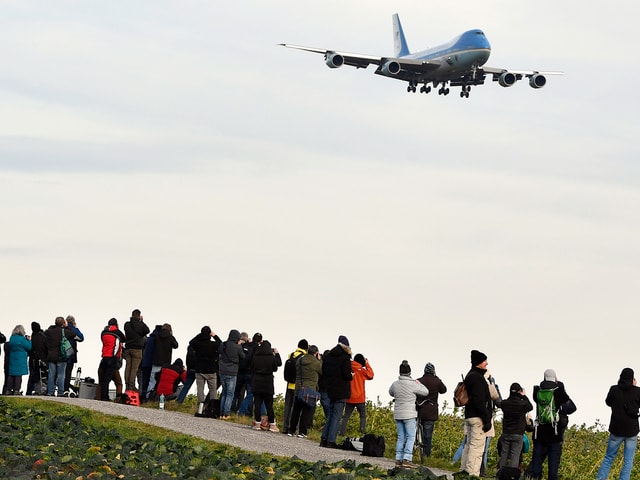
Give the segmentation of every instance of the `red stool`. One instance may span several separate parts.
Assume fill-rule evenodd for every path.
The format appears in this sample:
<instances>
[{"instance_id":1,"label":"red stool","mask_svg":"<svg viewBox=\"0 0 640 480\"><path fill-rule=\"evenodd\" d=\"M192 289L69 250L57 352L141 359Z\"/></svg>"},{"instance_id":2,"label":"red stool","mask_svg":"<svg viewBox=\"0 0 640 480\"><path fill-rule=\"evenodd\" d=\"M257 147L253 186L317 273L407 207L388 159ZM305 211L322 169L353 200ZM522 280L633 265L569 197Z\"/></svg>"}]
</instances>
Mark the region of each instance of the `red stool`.
<instances>
[{"instance_id":1,"label":"red stool","mask_svg":"<svg viewBox=\"0 0 640 480\"><path fill-rule=\"evenodd\" d=\"M134 406L140 406L140 399L139 392L138 392L134 390L126 390L125 393L127 395L127 399L126 404Z\"/></svg>"}]
</instances>

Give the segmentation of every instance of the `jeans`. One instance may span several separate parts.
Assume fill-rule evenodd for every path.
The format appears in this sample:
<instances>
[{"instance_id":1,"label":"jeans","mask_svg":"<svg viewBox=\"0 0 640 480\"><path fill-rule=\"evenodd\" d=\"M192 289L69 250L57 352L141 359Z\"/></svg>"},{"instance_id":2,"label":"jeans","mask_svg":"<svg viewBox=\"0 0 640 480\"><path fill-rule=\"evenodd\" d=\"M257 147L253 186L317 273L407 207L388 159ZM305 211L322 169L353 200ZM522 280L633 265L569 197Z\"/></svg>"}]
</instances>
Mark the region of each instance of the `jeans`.
<instances>
[{"instance_id":1,"label":"jeans","mask_svg":"<svg viewBox=\"0 0 640 480\"><path fill-rule=\"evenodd\" d=\"M624 451L623 449L624 458L623 465L619 476L619 480L629 480L632 469L637 443L637 436L627 437L622 437L610 434L607 447L606 453L598 472L596 480L605 480L607 479L613 463L622 444L624 443Z\"/></svg>"},{"instance_id":2,"label":"jeans","mask_svg":"<svg viewBox=\"0 0 640 480\"><path fill-rule=\"evenodd\" d=\"M237 379L236 375L220 375L220 379L222 390L220 402L221 416L229 416L231 409L234 395L235 391L236 379Z\"/></svg>"},{"instance_id":3,"label":"jeans","mask_svg":"<svg viewBox=\"0 0 640 480\"><path fill-rule=\"evenodd\" d=\"M532 478L542 479L542 465L546 457L548 461L548 480L558 480L558 473L562 449L562 442L548 443L538 440L534 440L531 468Z\"/></svg>"},{"instance_id":4,"label":"jeans","mask_svg":"<svg viewBox=\"0 0 640 480\"><path fill-rule=\"evenodd\" d=\"M195 370L190 369L187 372L185 381L183 387L178 396L176 401L178 404L182 404L195 380L196 376Z\"/></svg>"},{"instance_id":5,"label":"jeans","mask_svg":"<svg viewBox=\"0 0 640 480\"><path fill-rule=\"evenodd\" d=\"M64 392L64 388L65 374L67 364L66 360L61 362L48 362L48 376L47 393L49 396L53 396L55 391L57 385L58 396L62 396Z\"/></svg>"},{"instance_id":6,"label":"jeans","mask_svg":"<svg viewBox=\"0 0 640 480\"><path fill-rule=\"evenodd\" d=\"M415 442L416 432L416 418L411 419L395 420L397 431L397 437L395 459L398 460L403 460L411 462L413 458L413 447Z\"/></svg>"},{"instance_id":7,"label":"jeans","mask_svg":"<svg viewBox=\"0 0 640 480\"><path fill-rule=\"evenodd\" d=\"M329 415L327 418L320 437L328 443L335 443L337 437L340 421L342 417L346 402L346 399L342 399L338 400L332 400L329 407Z\"/></svg>"},{"instance_id":8,"label":"jeans","mask_svg":"<svg viewBox=\"0 0 640 480\"><path fill-rule=\"evenodd\" d=\"M523 434L506 434L502 433L502 450L499 462L499 467L518 467L520 461L523 442Z\"/></svg>"},{"instance_id":9,"label":"jeans","mask_svg":"<svg viewBox=\"0 0 640 480\"><path fill-rule=\"evenodd\" d=\"M429 457L431 453L432 447L432 440L435 421L431 420L421 420L422 427L423 431L423 440L422 438L423 444L422 450L424 456Z\"/></svg>"}]
</instances>

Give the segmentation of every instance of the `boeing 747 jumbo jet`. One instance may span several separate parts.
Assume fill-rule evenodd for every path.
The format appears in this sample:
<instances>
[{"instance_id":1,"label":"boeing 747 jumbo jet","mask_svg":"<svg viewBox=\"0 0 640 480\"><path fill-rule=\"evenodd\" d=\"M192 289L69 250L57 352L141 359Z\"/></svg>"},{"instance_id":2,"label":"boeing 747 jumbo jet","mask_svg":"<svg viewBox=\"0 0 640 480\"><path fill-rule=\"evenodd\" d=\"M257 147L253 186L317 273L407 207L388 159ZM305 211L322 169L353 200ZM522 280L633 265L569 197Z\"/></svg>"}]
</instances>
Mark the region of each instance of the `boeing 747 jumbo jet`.
<instances>
[{"instance_id":1,"label":"boeing 747 jumbo jet","mask_svg":"<svg viewBox=\"0 0 640 480\"><path fill-rule=\"evenodd\" d=\"M484 66L490 55L491 47L483 31L478 29L467 31L449 42L417 53L410 54L398 14L393 14L394 56L384 57L356 54L289 44L279 44L285 47L324 54L326 65L330 68L338 68L345 65L366 69L371 63L377 65L376 74L408 82L407 92L415 92L420 83L420 93L429 93L433 87L438 89L438 94L447 96L450 92L449 86L461 87L460 98L469 97L471 86L484 84L485 78L488 74L503 87L509 87L524 77L528 78L530 87L537 89L545 87L547 75L561 75L563 72L511 70Z\"/></svg>"}]
</instances>

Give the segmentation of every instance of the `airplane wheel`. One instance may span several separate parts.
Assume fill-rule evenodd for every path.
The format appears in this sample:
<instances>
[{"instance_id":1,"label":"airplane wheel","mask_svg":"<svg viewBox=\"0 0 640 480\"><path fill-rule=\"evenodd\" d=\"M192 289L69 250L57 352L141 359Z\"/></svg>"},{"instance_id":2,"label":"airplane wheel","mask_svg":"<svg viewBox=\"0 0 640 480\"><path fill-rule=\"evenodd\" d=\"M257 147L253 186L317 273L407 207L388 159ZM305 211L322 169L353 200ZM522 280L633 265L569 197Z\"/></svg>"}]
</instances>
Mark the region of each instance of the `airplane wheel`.
<instances>
[{"instance_id":1,"label":"airplane wheel","mask_svg":"<svg viewBox=\"0 0 640 480\"><path fill-rule=\"evenodd\" d=\"M460 97L463 98L465 97L465 92L463 91L460 92Z\"/></svg>"},{"instance_id":2,"label":"airplane wheel","mask_svg":"<svg viewBox=\"0 0 640 480\"><path fill-rule=\"evenodd\" d=\"M412 87L409 85L407 88L407 92L411 92L412 91Z\"/></svg>"}]
</instances>

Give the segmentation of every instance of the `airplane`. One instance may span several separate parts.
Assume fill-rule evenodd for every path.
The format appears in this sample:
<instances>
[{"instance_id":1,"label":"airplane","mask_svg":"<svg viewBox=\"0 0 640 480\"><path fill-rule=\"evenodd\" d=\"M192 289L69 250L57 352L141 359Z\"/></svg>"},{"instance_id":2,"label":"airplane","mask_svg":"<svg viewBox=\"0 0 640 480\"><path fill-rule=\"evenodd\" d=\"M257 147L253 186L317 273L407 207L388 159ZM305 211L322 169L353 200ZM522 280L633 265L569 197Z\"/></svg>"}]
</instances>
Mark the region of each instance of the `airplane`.
<instances>
[{"instance_id":1,"label":"airplane","mask_svg":"<svg viewBox=\"0 0 640 480\"><path fill-rule=\"evenodd\" d=\"M407 91L415 93L419 84L421 93L429 93L434 88L438 88L438 94L447 96L450 92L449 86L461 87L460 98L468 98L472 86L483 85L488 74L503 87L510 87L524 77L529 78L529 85L536 90L546 85L548 75L562 75L564 72L515 70L483 66L490 57L491 47L482 29L474 29L465 32L447 43L412 54L409 50L398 14L392 15L394 42L394 53L392 57L364 55L283 43L278 45L290 48L324 54L326 66L333 69L346 65L358 68L366 68L371 64L378 65L375 74L408 82Z\"/></svg>"}]
</instances>

